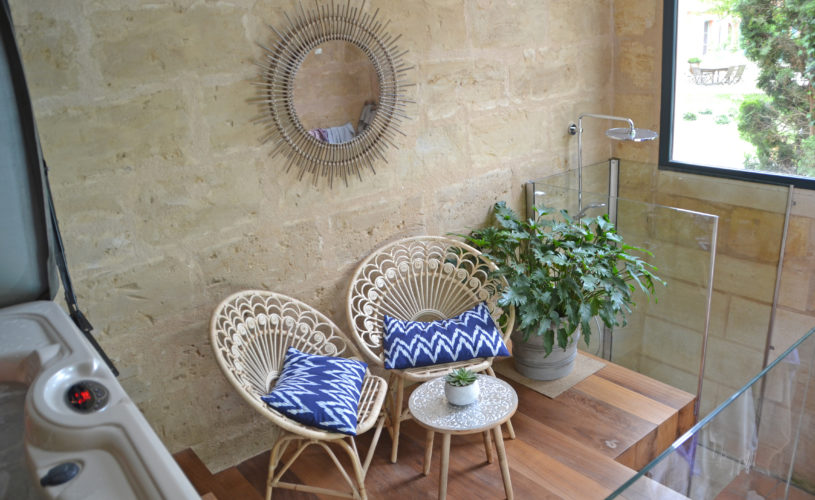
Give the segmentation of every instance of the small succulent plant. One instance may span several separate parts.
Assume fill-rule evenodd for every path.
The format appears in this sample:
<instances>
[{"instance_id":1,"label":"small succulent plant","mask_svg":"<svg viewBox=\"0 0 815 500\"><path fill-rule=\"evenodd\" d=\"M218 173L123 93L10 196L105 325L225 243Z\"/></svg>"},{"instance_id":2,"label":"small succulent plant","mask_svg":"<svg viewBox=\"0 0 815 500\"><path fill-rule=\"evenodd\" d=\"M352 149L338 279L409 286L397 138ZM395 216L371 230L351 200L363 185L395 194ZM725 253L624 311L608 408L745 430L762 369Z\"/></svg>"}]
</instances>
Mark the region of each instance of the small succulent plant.
<instances>
[{"instance_id":1,"label":"small succulent plant","mask_svg":"<svg viewBox=\"0 0 815 500\"><path fill-rule=\"evenodd\" d=\"M453 386L462 387L473 384L477 379L476 374L470 370L465 368L460 368L455 370L446 376L445 379L447 383Z\"/></svg>"}]
</instances>

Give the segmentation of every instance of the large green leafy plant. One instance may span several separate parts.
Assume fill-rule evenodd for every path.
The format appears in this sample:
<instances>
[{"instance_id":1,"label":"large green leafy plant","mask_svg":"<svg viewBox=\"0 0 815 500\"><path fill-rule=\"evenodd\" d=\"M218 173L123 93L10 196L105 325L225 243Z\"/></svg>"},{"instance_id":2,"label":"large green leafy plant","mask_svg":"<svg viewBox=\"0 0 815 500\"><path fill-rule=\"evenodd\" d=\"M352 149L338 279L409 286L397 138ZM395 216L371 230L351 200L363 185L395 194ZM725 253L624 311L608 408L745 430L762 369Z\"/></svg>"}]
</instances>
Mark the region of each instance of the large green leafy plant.
<instances>
[{"instance_id":1,"label":"large green leafy plant","mask_svg":"<svg viewBox=\"0 0 815 500\"><path fill-rule=\"evenodd\" d=\"M525 341L531 334L542 335L546 354L550 354L555 343L565 349L580 324L587 344L590 336L589 320L597 315L608 327L624 325L634 303L632 295L638 288L650 296L654 293L655 283L665 283L652 272L657 268L629 252L634 251L652 255L648 251L626 245L611 222L604 216L585 221L571 218L566 211L561 211L559 218L549 216L549 210L536 208L536 218L523 220L502 201L494 206L495 225L462 236L499 267L493 274L505 277L508 284L499 291L503 294L497 303L502 306L515 306Z\"/></svg>"}]
</instances>

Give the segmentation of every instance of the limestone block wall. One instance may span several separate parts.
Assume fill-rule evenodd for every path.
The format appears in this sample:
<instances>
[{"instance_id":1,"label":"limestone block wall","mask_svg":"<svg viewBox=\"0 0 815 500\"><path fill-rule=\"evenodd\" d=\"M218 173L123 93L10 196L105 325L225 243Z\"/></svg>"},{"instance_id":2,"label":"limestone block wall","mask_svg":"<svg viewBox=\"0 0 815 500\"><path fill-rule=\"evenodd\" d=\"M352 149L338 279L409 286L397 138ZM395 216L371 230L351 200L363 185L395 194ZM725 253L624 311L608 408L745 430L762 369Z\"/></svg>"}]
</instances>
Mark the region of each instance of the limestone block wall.
<instances>
[{"instance_id":1,"label":"limestone block wall","mask_svg":"<svg viewBox=\"0 0 815 500\"><path fill-rule=\"evenodd\" d=\"M786 188L654 170L652 165L623 162L622 186L626 196L644 199L655 203L719 216L711 314L701 412L706 413L724 400L760 371L770 320L770 314L786 206ZM697 283L669 277L667 308L649 306L643 340L645 347L640 362L640 370L660 379L693 382L698 374L704 320L707 279ZM696 228L692 226L672 229L678 247L662 258L684 261L699 268L701 275L709 272L707 251L694 236ZM693 352L691 358L684 359L681 352Z\"/></svg>"},{"instance_id":2,"label":"limestone block wall","mask_svg":"<svg viewBox=\"0 0 815 500\"><path fill-rule=\"evenodd\" d=\"M663 2L651 0L615 0L613 17L614 25L614 115L633 118L637 127L658 131L660 115L662 24ZM615 156L626 159L656 164L658 157L658 140L648 143L617 142L614 147Z\"/></svg>"},{"instance_id":3,"label":"limestone block wall","mask_svg":"<svg viewBox=\"0 0 815 500\"><path fill-rule=\"evenodd\" d=\"M269 43L273 35L265 24L281 25L295 1L105 0L70 2L55 0L11 0L11 4L44 151L50 165L54 195L79 300L96 329L97 338L121 371L121 382L171 451L191 447L216 471L269 448L274 429L242 403L223 378L213 359L208 339L208 318L219 300L239 289L264 288L290 294L319 308L344 328L345 283L357 263L376 246L400 237L463 230L484 223L493 202L504 198L520 208L522 181L572 167L575 145L565 128L582 111L611 112L613 107L612 47L615 3L610 0L372 0L365 9L379 9L416 65L413 118L405 127L406 135L376 172L346 186L313 186L282 171L283 159L267 157L271 148L257 144L262 131L249 121L259 111L246 100L254 96L255 60L262 56L256 41ZM611 149L605 140L586 147L587 160L607 157Z\"/></svg>"}]
</instances>

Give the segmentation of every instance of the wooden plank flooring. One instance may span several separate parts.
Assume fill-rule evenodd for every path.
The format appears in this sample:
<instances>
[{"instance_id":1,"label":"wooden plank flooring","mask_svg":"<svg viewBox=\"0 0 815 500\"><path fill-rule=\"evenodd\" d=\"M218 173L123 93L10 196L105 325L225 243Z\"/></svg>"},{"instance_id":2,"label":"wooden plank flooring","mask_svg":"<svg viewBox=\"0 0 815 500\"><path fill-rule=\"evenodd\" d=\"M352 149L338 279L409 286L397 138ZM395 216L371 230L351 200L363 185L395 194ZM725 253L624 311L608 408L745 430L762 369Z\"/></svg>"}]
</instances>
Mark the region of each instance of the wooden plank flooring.
<instances>
[{"instance_id":1,"label":"wooden plank flooring","mask_svg":"<svg viewBox=\"0 0 815 500\"><path fill-rule=\"evenodd\" d=\"M510 382L519 394L519 408L512 420L517 440L505 440L515 498L522 499L570 498L583 499L604 498L635 473L630 465L644 465L692 424L692 396L616 365L609 365L553 400L514 382ZM369 498L394 500L437 498L441 439L435 439L433 462L428 476L422 476L425 431L413 421L403 422L398 464L389 463L390 439L384 432L365 480ZM505 498L498 461L488 465L481 434L452 436L448 483L448 498L470 500ZM243 499L254 500L264 498L269 453L264 453L212 476L191 450L185 450L174 456L200 494L211 493L220 500ZM340 487L344 481L324 452L317 447L310 447L287 474L287 480L332 488ZM275 489L274 499L317 499L321 496ZM372 433L359 437L360 453L365 455ZM672 492L654 484L661 497L670 498Z\"/></svg>"}]
</instances>

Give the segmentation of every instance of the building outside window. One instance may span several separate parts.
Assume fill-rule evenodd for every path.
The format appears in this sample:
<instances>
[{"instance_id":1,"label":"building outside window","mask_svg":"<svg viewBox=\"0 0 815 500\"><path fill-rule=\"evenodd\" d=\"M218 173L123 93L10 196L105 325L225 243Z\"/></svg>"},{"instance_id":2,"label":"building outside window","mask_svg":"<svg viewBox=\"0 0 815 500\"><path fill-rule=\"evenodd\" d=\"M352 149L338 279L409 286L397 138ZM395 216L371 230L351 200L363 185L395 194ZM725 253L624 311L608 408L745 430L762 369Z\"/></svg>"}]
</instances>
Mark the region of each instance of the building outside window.
<instances>
[{"instance_id":1,"label":"building outside window","mask_svg":"<svg viewBox=\"0 0 815 500\"><path fill-rule=\"evenodd\" d=\"M793 0L665 0L665 35L663 83L663 110L660 164L669 168L694 170L703 173L815 188L815 87L815 2Z\"/></svg>"}]
</instances>

